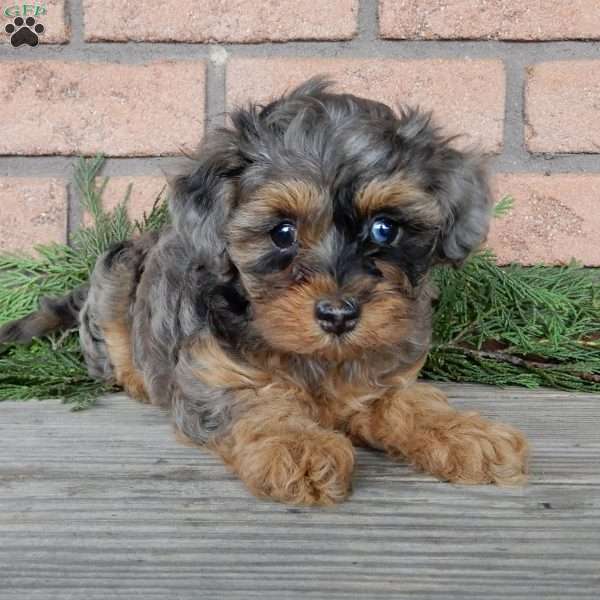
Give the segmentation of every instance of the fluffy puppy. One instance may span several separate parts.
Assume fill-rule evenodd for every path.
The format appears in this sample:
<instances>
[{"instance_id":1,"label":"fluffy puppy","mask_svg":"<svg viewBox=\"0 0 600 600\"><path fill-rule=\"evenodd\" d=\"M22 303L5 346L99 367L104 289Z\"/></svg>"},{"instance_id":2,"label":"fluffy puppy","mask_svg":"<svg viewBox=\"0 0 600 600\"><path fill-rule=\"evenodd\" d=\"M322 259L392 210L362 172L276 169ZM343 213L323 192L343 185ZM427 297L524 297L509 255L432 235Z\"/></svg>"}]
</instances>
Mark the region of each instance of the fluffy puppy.
<instances>
[{"instance_id":1,"label":"fluffy puppy","mask_svg":"<svg viewBox=\"0 0 600 600\"><path fill-rule=\"evenodd\" d=\"M161 232L118 244L99 258L88 286L67 297L42 304L42 311L2 328L0 339L20 341L78 321L83 352L91 375L123 386L132 396L170 409L181 438L217 451L254 494L290 503L330 504L344 499L349 492L354 462L353 443L378 448L444 480L463 483L518 484L525 479L527 443L516 429L450 408L442 392L416 380L430 347L432 290L427 278L431 266L442 262L458 265L485 237L490 216L490 196L480 156L458 150L431 125L429 116L410 109L397 114L381 103L329 91L327 82L315 78L265 107L254 105L231 114L231 126L213 132L203 145L193 171L173 181L170 205L173 225Z\"/></svg>"}]
</instances>

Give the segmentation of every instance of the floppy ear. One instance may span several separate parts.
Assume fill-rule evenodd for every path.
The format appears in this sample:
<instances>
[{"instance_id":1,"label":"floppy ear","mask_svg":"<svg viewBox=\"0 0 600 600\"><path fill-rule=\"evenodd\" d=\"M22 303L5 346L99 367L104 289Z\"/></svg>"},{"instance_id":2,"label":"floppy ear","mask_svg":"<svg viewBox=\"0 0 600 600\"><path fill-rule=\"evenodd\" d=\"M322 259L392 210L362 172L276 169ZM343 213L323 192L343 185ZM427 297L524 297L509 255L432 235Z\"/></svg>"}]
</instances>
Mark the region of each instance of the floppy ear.
<instances>
[{"instance_id":1,"label":"floppy ear","mask_svg":"<svg viewBox=\"0 0 600 600\"><path fill-rule=\"evenodd\" d=\"M190 250L209 271L217 275L223 275L228 271L230 264L227 257L225 227L235 202L237 183L237 179L244 165L239 152L239 141L235 130L223 129L213 133L211 137L201 148L197 164L191 173L177 177L170 182L171 188L169 207L174 226Z\"/></svg>"},{"instance_id":2,"label":"floppy ear","mask_svg":"<svg viewBox=\"0 0 600 600\"><path fill-rule=\"evenodd\" d=\"M443 221L438 242L437 255L438 261L458 265L485 240L489 227L492 209L492 199L485 168L483 156L475 152L459 150L450 145L455 138L444 137L431 123L431 114L408 109L402 112L399 133L406 146L410 148L413 159L426 175L426 187L436 198L442 210Z\"/></svg>"},{"instance_id":3,"label":"floppy ear","mask_svg":"<svg viewBox=\"0 0 600 600\"><path fill-rule=\"evenodd\" d=\"M446 221L442 229L438 254L441 260L457 265L463 262L473 250L477 249L486 239L489 228L492 210L492 198L482 160L478 155L453 150L446 159L447 167L438 192L440 200L446 208Z\"/></svg>"}]
</instances>

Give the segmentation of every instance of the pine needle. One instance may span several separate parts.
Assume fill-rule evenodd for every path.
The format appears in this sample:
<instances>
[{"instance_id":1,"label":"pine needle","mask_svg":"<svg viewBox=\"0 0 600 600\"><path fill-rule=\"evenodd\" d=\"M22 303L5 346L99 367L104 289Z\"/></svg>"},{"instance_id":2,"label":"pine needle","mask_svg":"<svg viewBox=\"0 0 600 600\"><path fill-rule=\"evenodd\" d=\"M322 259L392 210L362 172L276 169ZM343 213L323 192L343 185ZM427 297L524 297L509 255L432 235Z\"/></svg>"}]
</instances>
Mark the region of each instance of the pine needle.
<instances>
[{"instance_id":1,"label":"pine needle","mask_svg":"<svg viewBox=\"0 0 600 600\"><path fill-rule=\"evenodd\" d=\"M600 392L600 280L594 272L575 263L562 267L544 266L524 267L516 265L499 268L492 253L485 250L474 255L460 271L445 267L434 269L433 277L440 291L434 317L434 342L422 375L434 380L485 383L496 385L546 386L566 390ZM56 244L37 246L35 255L0 254L0 323L21 317L36 309L40 296L60 296L88 280L97 257L112 244L148 230L158 230L168 223L169 217L162 191L149 214L144 214L141 220L132 221L127 214L127 203L131 190L130 186L123 201L110 213L102 207L102 195L108 179L99 180L104 158L99 156L89 159L80 158L76 166L74 176L82 207L92 216L92 225L79 230L73 235L72 245ZM0 349L0 401L60 398L76 410L91 406L98 396L112 389L88 377L79 348L77 332L73 331L36 341L26 346L12 345ZM514 201L507 195L495 207L495 216L499 218L510 212Z\"/></svg>"}]
</instances>

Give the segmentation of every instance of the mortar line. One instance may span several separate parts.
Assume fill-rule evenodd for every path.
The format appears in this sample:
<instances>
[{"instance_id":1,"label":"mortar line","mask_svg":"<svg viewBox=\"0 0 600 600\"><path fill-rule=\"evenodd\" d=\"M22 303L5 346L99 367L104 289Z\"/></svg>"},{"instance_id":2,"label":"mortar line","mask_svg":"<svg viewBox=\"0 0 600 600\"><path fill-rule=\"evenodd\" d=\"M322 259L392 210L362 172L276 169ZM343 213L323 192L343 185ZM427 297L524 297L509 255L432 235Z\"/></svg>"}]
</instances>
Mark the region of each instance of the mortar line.
<instances>
[{"instance_id":1,"label":"mortar line","mask_svg":"<svg viewBox=\"0 0 600 600\"><path fill-rule=\"evenodd\" d=\"M72 244L73 233L80 227L82 220L82 212L81 207L76 197L73 184L69 181L66 186L67 206L67 240L68 244Z\"/></svg>"},{"instance_id":2,"label":"mortar line","mask_svg":"<svg viewBox=\"0 0 600 600\"><path fill-rule=\"evenodd\" d=\"M81 51L85 46L84 37L84 15L82 3L82 0L65 0L65 17L70 25L71 32L68 44L60 47L65 48L73 48ZM41 48L47 49L46 45Z\"/></svg>"},{"instance_id":3,"label":"mortar line","mask_svg":"<svg viewBox=\"0 0 600 600\"><path fill-rule=\"evenodd\" d=\"M509 155L503 154L490 157L491 172L522 173L532 172L553 174L585 172L592 174L600 174L600 155L583 153L577 154L529 154L523 150L522 156L515 160ZM60 178L71 182L75 157L69 156L62 157L52 156L0 156L0 177ZM108 157L102 174L109 177L126 176L134 177L143 176L152 176L161 177L165 174L179 172L186 159L182 156L162 157Z\"/></svg>"},{"instance_id":4,"label":"mortar line","mask_svg":"<svg viewBox=\"0 0 600 600\"><path fill-rule=\"evenodd\" d=\"M205 117L206 115L205 129L208 130L225 124L226 100L226 67L228 56L227 52L221 45L215 45L211 47L206 72L207 76L206 105Z\"/></svg>"},{"instance_id":5,"label":"mortar line","mask_svg":"<svg viewBox=\"0 0 600 600\"><path fill-rule=\"evenodd\" d=\"M497 157L496 164L513 165L525 162L530 158L524 144L524 124L523 120L525 107L524 84L524 66L512 56L504 60L505 76L505 100L503 150L502 154Z\"/></svg>"},{"instance_id":6,"label":"mortar line","mask_svg":"<svg viewBox=\"0 0 600 600\"><path fill-rule=\"evenodd\" d=\"M66 183L67 217L66 227L67 243L71 244L73 234L81 225L83 216L81 207L72 180L72 176L76 158L74 157L63 157L67 160L56 161L52 160L51 164L59 165L60 169L65 175ZM66 48L71 48L84 49L84 21L82 0L65 0L65 18L70 32L68 44L60 47L64 50Z\"/></svg>"},{"instance_id":7,"label":"mortar line","mask_svg":"<svg viewBox=\"0 0 600 600\"><path fill-rule=\"evenodd\" d=\"M368 42L370 43L378 41L378 0L359 0L357 20L358 34L350 43L363 42Z\"/></svg>"},{"instance_id":8,"label":"mortar line","mask_svg":"<svg viewBox=\"0 0 600 600\"><path fill-rule=\"evenodd\" d=\"M505 59L510 56L526 59L529 63L545 61L599 59L600 41L574 41L528 42L477 40L408 40L368 39L367 30L375 27L376 14L360 17L366 30L355 39L343 41L297 41L248 44L234 43L218 44L218 48L224 50L230 58L256 58L260 57L277 58L348 58L441 59ZM55 60L100 62L143 63L152 60L210 60L215 45L206 43L116 42L85 43L81 40L74 39L71 43L64 45L40 45L36 50L36 60ZM13 49L3 53L0 57L0 62L19 62L23 56ZM74 31L82 31L81 15L74 11L72 20Z\"/></svg>"}]
</instances>

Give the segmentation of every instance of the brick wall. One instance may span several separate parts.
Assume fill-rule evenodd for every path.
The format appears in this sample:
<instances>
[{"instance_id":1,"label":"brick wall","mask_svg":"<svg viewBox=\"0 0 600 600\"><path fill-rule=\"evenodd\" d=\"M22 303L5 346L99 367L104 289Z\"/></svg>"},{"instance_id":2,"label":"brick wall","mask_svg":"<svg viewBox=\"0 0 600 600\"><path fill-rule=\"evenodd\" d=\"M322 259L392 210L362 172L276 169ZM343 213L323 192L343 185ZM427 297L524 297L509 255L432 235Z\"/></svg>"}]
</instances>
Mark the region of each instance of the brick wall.
<instances>
[{"instance_id":1,"label":"brick wall","mask_svg":"<svg viewBox=\"0 0 600 600\"><path fill-rule=\"evenodd\" d=\"M206 128L224 123L226 110L247 99L265 99L314 74L327 73L338 81L338 88L393 103L399 100L431 109L448 132L464 132L466 141L478 143L489 155L496 198L510 193L517 201L511 216L495 223L489 242L504 261L561 263L574 256L590 265L600 266L600 62L595 41L600 38L600 4L595 0L520 0L257 0L141 0L129 3L113 0L48 0L42 3L47 12L36 17L45 27L38 47L12 47L3 26L14 21L14 0L0 0L0 109L0 249L23 249L38 241L65 240L83 219L69 182L76 155L102 152L110 157L104 173L112 178L106 197L108 205L120 199L129 181L134 183L130 212L138 216L164 186L164 174L178 172L181 152L193 150Z\"/></svg>"}]
</instances>

